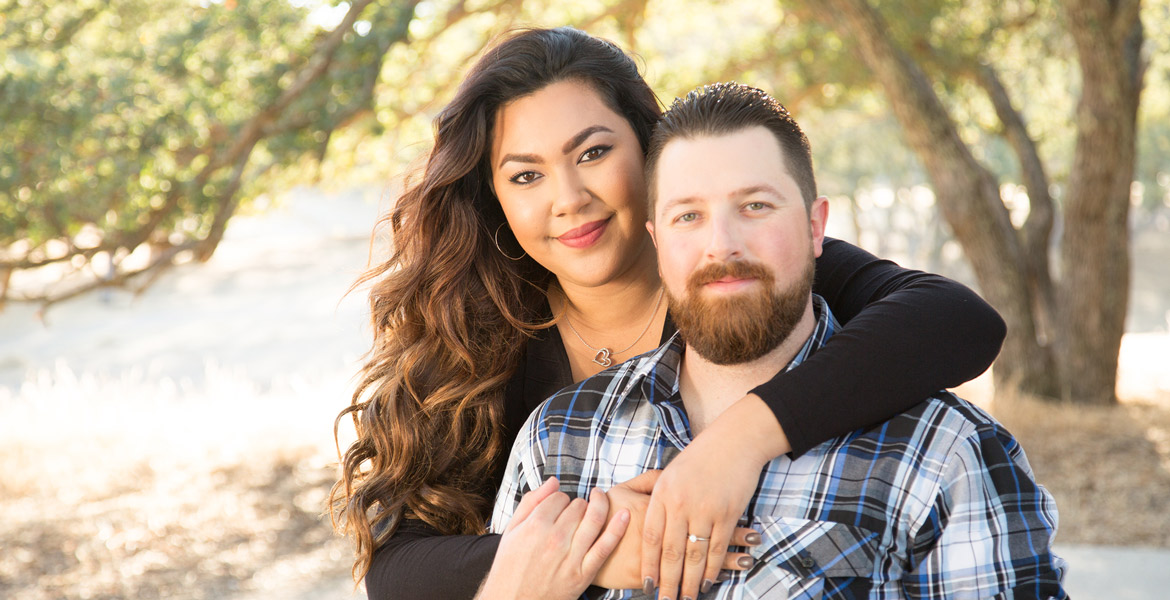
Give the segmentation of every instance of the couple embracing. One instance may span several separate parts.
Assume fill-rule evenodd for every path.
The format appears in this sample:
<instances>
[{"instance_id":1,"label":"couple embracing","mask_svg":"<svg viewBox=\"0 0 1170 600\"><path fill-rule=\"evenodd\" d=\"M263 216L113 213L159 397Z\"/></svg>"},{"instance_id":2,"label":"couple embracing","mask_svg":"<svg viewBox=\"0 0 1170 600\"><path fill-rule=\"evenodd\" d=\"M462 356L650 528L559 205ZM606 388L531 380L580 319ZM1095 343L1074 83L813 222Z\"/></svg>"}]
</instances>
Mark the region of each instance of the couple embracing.
<instances>
[{"instance_id":1,"label":"couple embracing","mask_svg":"<svg viewBox=\"0 0 1170 600\"><path fill-rule=\"evenodd\" d=\"M906 270L823 234L828 204L816 194L807 139L781 105L759 90L736 84L711 85L677 101L665 115L631 59L611 44L570 28L517 33L486 52L436 121L435 145L422 176L408 188L389 217L395 242L391 258L368 273L376 343L350 408L359 437L345 454L333 509L357 542L356 575L364 576L370 598L560 598L588 597L731 598L1061 598L1064 563L1049 551L1057 517L1050 495L1034 481L1019 444L988 415L942 390L976 376L993 361L1004 333L999 316L967 288L938 276Z\"/></svg>"}]
</instances>

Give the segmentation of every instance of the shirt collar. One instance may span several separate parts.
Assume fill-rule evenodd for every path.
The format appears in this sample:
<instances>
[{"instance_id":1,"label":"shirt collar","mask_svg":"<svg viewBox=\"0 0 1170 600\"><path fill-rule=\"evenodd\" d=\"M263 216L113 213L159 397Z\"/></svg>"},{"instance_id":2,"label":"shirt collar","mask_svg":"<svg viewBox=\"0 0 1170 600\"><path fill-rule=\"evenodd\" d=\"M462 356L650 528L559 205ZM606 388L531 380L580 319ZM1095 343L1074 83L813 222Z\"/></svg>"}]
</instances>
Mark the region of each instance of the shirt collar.
<instances>
[{"instance_id":1,"label":"shirt collar","mask_svg":"<svg viewBox=\"0 0 1170 600\"><path fill-rule=\"evenodd\" d=\"M622 391L622 398L629 397L637 385L641 389L642 397L651 402L662 402L672 400L679 392L679 369L685 346L680 334L676 332L658 349L637 359L628 383ZM780 372L787 372L808 358L811 354L824 345L840 326L823 298L816 294L812 294L813 309L816 320L812 334L808 337L802 347Z\"/></svg>"}]
</instances>

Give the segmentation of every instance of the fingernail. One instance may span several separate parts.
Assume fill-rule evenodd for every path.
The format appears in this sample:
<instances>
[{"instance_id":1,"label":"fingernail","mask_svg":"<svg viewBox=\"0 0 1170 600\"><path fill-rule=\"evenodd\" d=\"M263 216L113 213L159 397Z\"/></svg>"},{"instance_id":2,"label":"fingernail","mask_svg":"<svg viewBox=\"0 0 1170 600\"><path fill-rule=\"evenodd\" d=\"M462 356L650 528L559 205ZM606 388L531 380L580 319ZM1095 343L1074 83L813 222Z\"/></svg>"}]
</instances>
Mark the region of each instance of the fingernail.
<instances>
[{"instance_id":1,"label":"fingernail","mask_svg":"<svg viewBox=\"0 0 1170 600\"><path fill-rule=\"evenodd\" d=\"M742 527L746 527L749 523L750 522L748 518L746 517L741 517L738 521L738 526Z\"/></svg>"},{"instance_id":2,"label":"fingernail","mask_svg":"<svg viewBox=\"0 0 1170 600\"><path fill-rule=\"evenodd\" d=\"M761 543L761 535L757 532L746 534L745 538L745 542L749 545L757 545Z\"/></svg>"},{"instance_id":3,"label":"fingernail","mask_svg":"<svg viewBox=\"0 0 1170 600\"><path fill-rule=\"evenodd\" d=\"M746 569L752 567L754 563L754 559L749 556L742 556L737 561L737 565L742 568Z\"/></svg>"},{"instance_id":4,"label":"fingernail","mask_svg":"<svg viewBox=\"0 0 1170 600\"><path fill-rule=\"evenodd\" d=\"M721 571L716 577L716 581L720 583L728 581L731 577L730 573L725 571Z\"/></svg>"},{"instance_id":5,"label":"fingernail","mask_svg":"<svg viewBox=\"0 0 1170 600\"><path fill-rule=\"evenodd\" d=\"M689 596L683 596L681 600L694 600L694 598Z\"/></svg>"},{"instance_id":6,"label":"fingernail","mask_svg":"<svg viewBox=\"0 0 1170 600\"><path fill-rule=\"evenodd\" d=\"M651 577L647 577L644 579L643 590L644 594L648 596L653 594L655 586L655 580Z\"/></svg>"},{"instance_id":7,"label":"fingernail","mask_svg":"<svg viewBox=\"0 0 1170 600\"><path fill-rule=\"evenodd\" d=\"M709 579L704 579L701 585L700 590L701 593L708 593L713 586L715 582Z\"/></svg>"}]
</instances>

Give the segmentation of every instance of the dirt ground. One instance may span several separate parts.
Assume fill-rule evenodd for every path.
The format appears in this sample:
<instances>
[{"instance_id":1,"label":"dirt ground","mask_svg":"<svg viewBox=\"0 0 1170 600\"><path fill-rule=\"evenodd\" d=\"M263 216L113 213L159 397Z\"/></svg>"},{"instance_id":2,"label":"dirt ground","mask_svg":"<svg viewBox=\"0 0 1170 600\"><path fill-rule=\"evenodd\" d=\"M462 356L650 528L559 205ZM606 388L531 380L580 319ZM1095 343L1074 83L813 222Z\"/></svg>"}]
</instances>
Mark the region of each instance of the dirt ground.
<instances>
[{"instance_id":1,"label":"dirt ground","mask_svg":"<svg viewBox=\"0 0 1170 600\"><path fill-rule=\"evenodd\" d=\"M997 400L991 411L1018 437L1026 451L1037 478L1055 496L1059 512L1058 543L1161 547L1170 549L1170 397L1164 395L1159 398L1126 398L1115 408L1061 406L1057 407L1031 400Z\"/></svg>"},{"instance_id":2,"label":"dirt ground","mask_svg":"<svg viewBox=\"0 0 1170 600\"><path fill-rule=\"evenodd\" d=\"M1170 402L1164 397L1158 399L1126 399L1119 407L1111 409L1063 407L1057 410L1031 402L995 410L996 415L1017 435L1027 452L1037 477L1053 494L1057 501L1060 518L1057 540L1062 543L1138 546L1170 548Z\"/></svg>"},{"instance_id":3,"label":"dirt ground","mask_svg":"<svg viewBox=\"0 0 1170 600\"><path fill-rule=\"evenodd\" d=\"M277 434L259 432L267 441L253 441L228 457L211 453L137 459L126 439L79 439L75 443L59 440L48 448L30 442L0 445L0 542L0 596L11 600L161 598L175 599L293 597L277 591L308 590L327 580L334 595L348 571L349 545L334 534L323 512L324 496L336 477L328 449L297 445ZM1059 543L1170 547L1170 394L1157 397L1127 398L1116 408L1055 407L1033 401L998 399L991 408L1023 442L1038 477L1055 495L1060 513ZM231 431L224 439L247 434Z\"/></svg>"}]
</instances>

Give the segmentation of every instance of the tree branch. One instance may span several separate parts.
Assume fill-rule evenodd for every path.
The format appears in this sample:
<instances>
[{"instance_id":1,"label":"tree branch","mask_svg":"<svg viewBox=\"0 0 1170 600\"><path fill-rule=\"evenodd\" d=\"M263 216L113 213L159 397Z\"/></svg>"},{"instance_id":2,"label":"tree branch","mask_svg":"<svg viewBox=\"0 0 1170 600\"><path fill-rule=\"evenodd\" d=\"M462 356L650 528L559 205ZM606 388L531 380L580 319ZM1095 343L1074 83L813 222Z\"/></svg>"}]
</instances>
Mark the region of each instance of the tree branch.
<instances>
[{"instance_id":1,"label":"tree branch","mask_svg":"<svg viewBox=\"0 0 1170 600\"><path fill-rule=\"evenodd\" d=\"M96 279L88 283L80 285L64 293L53 295L48 293L35 295L26 295L16 298L12 298L13 301L25 303L40 303L38 312L41 318L50 306L79 296L96 289L112 287L123 287L132 279L140 275L154 270L171 266L173 258L181 252L194 248L197 242L192 241L169 248L144 267L134 270L117 272L111 277L107 279Z\"/></svg>"},{"instance_id":2,"label":"tree branch","mask_svg":"<svg viewBox=\"0 0 1170 600\"><path fill-rule=\"evenodd\" d=\"M1140 20L1140 0L1117 0L1114 9L1113 16L1113 20L1110 27L1112 37L1117 40L1123 40L1127 38L1131 35L1133 28Z\"/></svg>"},{"instance_id":3,"label":"tree branch","mask_svg":"<svg viewBox=\"0 0 1170 600\"><path fill-rule=\"evenodd\" d=\"M207 165L206 171L214 171L224 166L236 163L241 155L251 151L257 141L263 137L263 130L270 123L276 120L287 107L304 93L312 83L321 77L327 70L346 33L350 31L357 19L372 0L358 0L351 5L341 23L332 31L298 74L295 80L269 105L244 123L231 146ZM417 4L417 0L413 0L410 5Z\"/></svg>"},{"instance_id":4,"label":"tree branch","mask_svg":"<svg viewBox=\"0 0 1170 600\"><path fill-rule=\"evenodd\" d=\"M981 65L976 71L976 80L988 95L1003 126L1003 133L1017 157L1029 199L1029 213L1020 231L1023 256L1028 272L1028 280L1033 292L1033 303L1036 309L1038 330L1043 339L1053 339L1056 334L1054 296L1049 261L1049 248L1056 211L1049 189L1049 179L1034 142L1029 135L1020 113L1014 107L1007 92L993 66Z\"/></svg>"},{"instance_id":5,"label":"tree branch","mask_svg":"<svg viewBox=\"0 0 1170 600\"><path fill-rule=\"evenodd\" d=\"M1055 209L1049 190L1049 180L1035 145L1020 114L1014 107L1006 90L993 67L989 65L981 65L975 72L977 82L987 94L1003 126L1003 132L1019 161L1022 177L1029 196L1030 211L1024 228L1027 254L1046 254L1049 238L1055 215Z\"/></svg>"},{"instance_id":6,"label":"tree branch","mask_svg":"<svg viewBox=\"0 0 1170 600\"><path fill-rule=\"evenodd\" d=\"M81 29L95 18L100 12L101 8L91 7L84 11L77 17L64 25L58 30L56 38L53 41L53 47L59 49L64 48Z\"/></svg>"}]
</instances>

